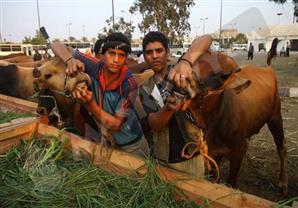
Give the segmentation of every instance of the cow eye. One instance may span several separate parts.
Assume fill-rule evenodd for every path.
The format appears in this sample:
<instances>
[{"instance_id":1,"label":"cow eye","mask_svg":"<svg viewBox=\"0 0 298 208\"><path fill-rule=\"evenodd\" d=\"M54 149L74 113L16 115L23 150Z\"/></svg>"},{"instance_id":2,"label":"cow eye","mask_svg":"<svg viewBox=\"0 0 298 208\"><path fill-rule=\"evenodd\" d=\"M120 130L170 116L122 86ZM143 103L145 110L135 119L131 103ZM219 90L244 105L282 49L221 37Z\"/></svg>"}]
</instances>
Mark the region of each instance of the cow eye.
<instances>
[{"instance_id":1,"label":"cow eye","mask_svg":"<svg viewBox=\"0 0 298 208\"><path fill-rule=\"evenodd\" d=\"M50 79L52 76L52 74L46 74L45 77L46 80Z\"/></svg>"}]
</instances>

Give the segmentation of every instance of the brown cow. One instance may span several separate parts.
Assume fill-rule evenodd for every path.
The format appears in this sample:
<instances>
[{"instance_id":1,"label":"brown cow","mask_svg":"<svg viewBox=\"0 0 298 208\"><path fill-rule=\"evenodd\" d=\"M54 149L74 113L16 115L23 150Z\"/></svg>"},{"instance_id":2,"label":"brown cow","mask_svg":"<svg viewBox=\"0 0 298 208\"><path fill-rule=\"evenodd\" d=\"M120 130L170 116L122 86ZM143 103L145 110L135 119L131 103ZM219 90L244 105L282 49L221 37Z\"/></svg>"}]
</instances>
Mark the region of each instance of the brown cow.
<instances>
[{"instance_id":1,"label":"brown cow","mask_svg":"<svg viewBox=\"0 0 298 208\"><path fill-rule=\"evenodd\" d=\"M2 56L0 56L0 60L11 58L22 56L27 56L23 53L13 53L8 55Z\"/></svg>"},{"instance_id":2,"label":"brown cow","mask_svg":"<svg viewBox=\"0 0 298 208\"><path fill-rule=\"evenodd\" d=\"M2 59L0 60L5 61L11 63L21 63L32 62L33 60L31 56L24 55L21 55L17 56L9 58Z\"/></svg>"},{"instance_id":3,"label":"brown cow","mask_svg":"<svg viewBox=\"0 0 298 208\"><path fill-rule=\"evenodd\" d=\"M33 72L33 68L29 68L21 67L17 65L8 63L6 62L0 61L0 93L11 96L27 99L35 93L34 87L33 84L33 78L32 74Z\"/></svg>"},{"instance_id":4,"label":"brown cow","mask_svg":"<svg viewBox=\"0 0 298 208\"><path fill-rule=\"evenodd\" d=\"M192 100L189 108L195 120L195 124L203 130L208 146L210 156L219 161L222 157L227 158L230 162L230 172L228 182L234 187L238 187L238 174L243 157L247 149L247 139L258 132L266 124L267 124L274 138L280 160L280 167L279 184L282 188L284 194L286 194L288 181L287 172L287 149L283 131L283 124L281 114L281 104L278 92L277 81L273 69L269 67L265 68L250 66L245 66L238 72L233 72L229 66L225 66L222 62L222 55L217 55L219 63L223 71L214 71L210 62L206 59L199 59L193 66L194 73L197 79L196 95Z\"/></svg>"}]
</instances>

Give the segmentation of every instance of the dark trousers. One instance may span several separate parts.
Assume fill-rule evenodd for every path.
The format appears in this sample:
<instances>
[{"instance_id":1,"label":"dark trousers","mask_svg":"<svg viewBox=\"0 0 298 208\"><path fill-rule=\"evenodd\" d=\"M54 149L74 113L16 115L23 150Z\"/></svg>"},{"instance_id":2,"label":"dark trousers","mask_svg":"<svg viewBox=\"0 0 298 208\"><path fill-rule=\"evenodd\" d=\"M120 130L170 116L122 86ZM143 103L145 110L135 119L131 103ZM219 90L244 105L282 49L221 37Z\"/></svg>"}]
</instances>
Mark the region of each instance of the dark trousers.
<instances>
[{"instance_id":1,"label":"dark trousers","mask_svg":"<svg viewBox=\"0 0 298 208\"><path fill-rule=\"evenodd\" d=\"M286 48L286 56L289 57L290 48Z\"/></svg>"},{"instance_id":2,"label":"dark trousers","mask_svg":"<svg viewBox=\"0 0 298 208\"><path fill-rule=\"evenodd\" d=\"M247 60L251 59L252 61L253 57L253 52L248 52L248 56Z\"/></svg>"}]
</instances>

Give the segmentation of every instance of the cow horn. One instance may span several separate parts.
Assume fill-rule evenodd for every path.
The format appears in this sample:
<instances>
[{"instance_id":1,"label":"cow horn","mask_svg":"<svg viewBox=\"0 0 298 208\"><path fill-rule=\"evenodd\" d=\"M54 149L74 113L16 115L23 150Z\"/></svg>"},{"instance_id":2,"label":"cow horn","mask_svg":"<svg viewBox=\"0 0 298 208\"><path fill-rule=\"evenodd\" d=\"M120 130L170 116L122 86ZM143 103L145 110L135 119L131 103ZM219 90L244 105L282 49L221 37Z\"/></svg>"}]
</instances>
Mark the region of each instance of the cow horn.
<instances>
[{"instance_id":1,"label":"cow horn","mask_svg":"<svg viewBox=\"0 0 298 208\"><path fill-rule=\"evenodd\" d=\"M193 88L189 85L191 84L189 84L186 86L186 90L191 99L193 98L199 93L197 87Z\"/></svg>"}]
</instances>

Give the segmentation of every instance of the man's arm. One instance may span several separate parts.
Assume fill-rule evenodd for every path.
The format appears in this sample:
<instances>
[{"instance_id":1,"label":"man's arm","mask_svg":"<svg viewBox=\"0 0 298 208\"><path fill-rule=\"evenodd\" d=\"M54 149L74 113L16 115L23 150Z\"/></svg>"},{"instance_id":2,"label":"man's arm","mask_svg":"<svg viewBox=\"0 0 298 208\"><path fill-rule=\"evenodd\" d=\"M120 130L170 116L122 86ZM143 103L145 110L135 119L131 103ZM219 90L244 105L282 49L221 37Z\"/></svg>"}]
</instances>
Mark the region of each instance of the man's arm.
<instances>
[{"instance_id":1,"label":"man's arm","mask_svg":"<svg viewBox=\"0 0 298 208\"><path fill-rule=\"evenodd\" d=\"M92 91L89 91L86 86L83 88L77 87L72 94L73 97L86 108L87 111L91 113L96 120L103 125L108 129L112 131L118 131L121 127L124 121L125 121L125 117L119 114L113 115L110 114L106 112L98 105L94 99Z\"/></svg>"},{"instance_id":2,"label":"man's arm","mask_svg":"<svg viewBox=\"0 0 298 208\"><path fill-rule=\"evenodd\" d=\"M169 80L171 80L175 81L175 84L179 87L185 88L187 86L187 82L185 81L189 81L192 86L195 86L195 81L192 75L192 66L198 58L204 54L209 49L212 42L212 39L210 35L204 35L194 40L191 45L187 52L186 52L180 60L170 71L168 77Z\"/></svg>"},{"instance_id":3,"label":"man's arm","mask_svg":"<svg viewBox=\"0 0 298 208\"><path fill-rule=\"evenodd\" d=\"M181 105L181 103L179 102L177 102L177 97L174 96L176 95L172 95L168 97L167 100L166 104L158 111L153 113L150 113L148 116L148 121L149 125L154 131L158 131L165 127L168 123L171 118L176 111L180 109Z\"/></svg>"},{"instance_id":4,"label":"man's arm","mask_svg":"<svg viewBox=\"0 0 298 208\"><path fill-rule=\"evenodd\" d=\"M51 46L51 48L54 54L62 60L67 66L66 73L70 75L70 76L74 76L79 71L84 71L85 69L85 67L83 63L77 59L74 58L72 54L72 50L65 45L61 43L52 43Z\"/></svg>"}]
</instances>

